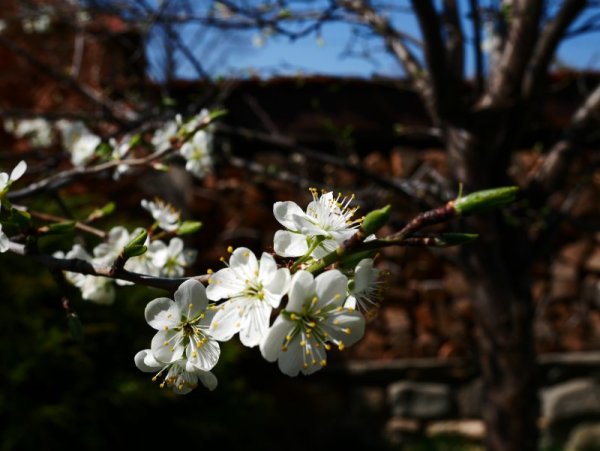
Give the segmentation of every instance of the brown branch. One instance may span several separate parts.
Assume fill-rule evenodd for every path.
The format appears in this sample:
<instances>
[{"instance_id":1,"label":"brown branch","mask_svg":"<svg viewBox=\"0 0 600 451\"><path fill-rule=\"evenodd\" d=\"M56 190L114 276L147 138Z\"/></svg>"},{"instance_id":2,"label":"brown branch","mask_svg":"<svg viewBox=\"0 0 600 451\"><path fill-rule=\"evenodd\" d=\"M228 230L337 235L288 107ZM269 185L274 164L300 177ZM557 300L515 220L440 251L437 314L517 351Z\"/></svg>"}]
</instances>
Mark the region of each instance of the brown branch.
<instances>
[{"instance_id":1,"label":"brown branch","mask_svg":"<svg viewBox=\"0 0 600 451\"><path fill-rule=\"evenodd\" d=\"M520 86L538 36L538 29L544 2L540 0L513 0L508 36L498 64L490 75L490 79L487 92L480 102L480 108L508 106L515 103L520 92Z\"/></svg>"},{"instance_id":2,"label":"brown branch","mask_svg":"<svg viewBox=\"0 0 600 451\"><path fill-rule=\"evenodd\" d=\"M390 53L395 56L405 70L407 77L415 90L420 96L430 115L434 123L438 124L439 120L434 93L425 70L414 54L410 50L404 42L404 38L390 23L388 19L380 15L366 2L362 0L340 0L341 5L351 12L357 15L361 22L367 25L384 39L385 44Z\"/></svg>"},{"instance_id":3,"label":"brown branch","mask_svg":"<svg viewBox=\"0 0 600 451\"><path fill-rule=\"evenodd\" d=\"M530 178L529 189L535 191L541 190L544 194L551 193L562 182L567 172L572 159L585 141L586 134L595 123L600 123L600 82L577 111L565 131L561 140L556 143L548 153L543 163L540 167Z\"/></svg>"},{"instance_id":4,"label":"brown branch","mask_svg":"<svg viewBox=\"0 0 600 451\"><path fill-rule=\"evenodd\" d=\"M448 40L446 45L448 65L451 72L455 80L463 80L464 76L464 35L461 23L459 9L456 0L444 0L444 20L448 34Z\"/></svg>"},{"instance_id":5,"label":"brown branch","mask_svg":"<svg viewBox=\"0 0 600 451\"><path fill-rule=\"evenodd\" d=\"M483 58L481 44L481 18L479 4L478 0L469 0L471 20L472 20L473 34L474 35L473 42L473 47L475 59L475 78L477 95L480 95L483 91L484 84L483 65Z\"/></svg>"},{"instance_id":6,"label":"brown branch","mask_svg":"<svg viewBox=\"0 0 600 451\"><path fill-rule=\"evenodd\" d=\"M540 37L536 45L529 65L526 71L523 86L523 98L530 99L539 91L543 83L543 79L546 75L556 50L569 27L575 20L586 6L588 2L587 0L565 0L560 9L555 16L543 29Z\"/></svg>"},{"instance_id":7,"label":"brown branch","mask_svg":"<svg viewBox=\"0 0 600 451\"><path fill-rule=\"evenodd\" d=\"M446 115L446 111L448 107L448 86L446 82L448 75L446 50L443 44L440 31L441 27L439 17L431 0L410 0L416 15L424 41L424 55L428 71L428 80L431 85L431 97L430 101L438 118L442 118Z\"/></svg>"},{"instance_id":8,"label":"brown branch","mask_svg":"<svg viewBox=\"0 0 600 451\"><path fill-rule=\"evenodd\" d=\"M30 258L35 261L54 271L66 271L107 278L124 280L138 284L157 288L172 291L176 290L183 282L192 278L204 284L208 282L209 274L187 278L168 278L152 276L132 272L122 269L116 269L96 266L89 262L79 259L72 259L58 258L44 254L31 254L27 252L25 245L9 242L9 250L13 253Z\"/></svg>"},{"instance_id":9,"label":"brown branch","mask_svg":"<svg viewBox=\"0 0 600 451\"><path fill-rule=\"evenodd\" d=\"M28 209L29 208L18 206L13 204L14 208L24 211L26 211L33 217L44 221L57 223L70 221L69 219L49 214ZM74 221L74 227L79 230L94 235L103 239L105 239L108 233L88 225L79 221Z\"/></svg>"}]
</instances>

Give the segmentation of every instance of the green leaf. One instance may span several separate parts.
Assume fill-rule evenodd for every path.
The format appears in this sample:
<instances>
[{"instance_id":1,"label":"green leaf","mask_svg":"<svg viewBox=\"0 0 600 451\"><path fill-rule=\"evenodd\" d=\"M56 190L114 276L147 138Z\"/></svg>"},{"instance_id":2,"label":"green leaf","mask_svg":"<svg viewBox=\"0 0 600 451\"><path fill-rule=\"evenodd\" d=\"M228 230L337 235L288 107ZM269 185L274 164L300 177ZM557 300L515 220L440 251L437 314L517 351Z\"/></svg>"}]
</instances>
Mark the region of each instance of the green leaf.
<instances>
[{"instance_id":1,"label":"green leaf","mask_svg":"<svg viewBox=\"0 0 600 451\"><path fill-rule=\"evenodd\" d=\"M129 143L129 148L133 148L137 146L142 142L142 137L140 133L133 135L130 139L128 145Z\"/></svg>"},{"instance_id":2,"label":"green leaf","mask_svg":"<svg viewBox=\"0 0 600 451\"><path fill-rule=\"evenodd\" d=\"M466 215L490 210L514 202L516 198L519 188L514 185L509 187L504 187L487 190L479 191L457 199L453 203L456 213L462 215Z\"/></svg>"},{"instance_id":3,"label":"green leaf","mask_svg":"<svg viewBox=\"0 0 600 451\"><path fill-rule=\"evenodd\" d=\"M176 232L180 235L184 235L194 233L198 231L203 226L202 222L198 221L186 221L182 222Z\"/></svg>"},{"instance_id":4,"label":"green leaf","mask_svg":"<svg viewBox=\"0 0 600 451\"><path fill-rule=\"evenodd\" d=\"M226 109L217 109L219 110L214 110L209 113L209 117L211 121L213 121L220 117L224 116L229 113L228 112Z\"/></svg>"}]
</instances>

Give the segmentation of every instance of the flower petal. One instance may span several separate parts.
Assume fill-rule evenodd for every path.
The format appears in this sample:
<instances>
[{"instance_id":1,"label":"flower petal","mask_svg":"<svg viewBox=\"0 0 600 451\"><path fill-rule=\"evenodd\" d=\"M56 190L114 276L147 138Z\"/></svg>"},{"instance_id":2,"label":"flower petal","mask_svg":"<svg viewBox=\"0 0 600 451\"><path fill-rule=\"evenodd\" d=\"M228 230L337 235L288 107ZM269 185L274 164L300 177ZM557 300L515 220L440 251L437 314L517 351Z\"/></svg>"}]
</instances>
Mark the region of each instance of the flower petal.
<instances>
[{"instance_id":1,"label":"flower petal","mask_svg":"<svg viewBox=\"0 0 600 451\"><path fill-rule=\"evenodd\" d=\"M148 303L145 309L145 319L150 326L157 330L162 330L166 328L173 328L177 326L181 320L181 313L179 307L170 299L164 297L155 299Z\"/></svg>"},{"instance_id":2,"label":"flower petal","mask_svg":"<svg viewBox=\"0 0 600 451\"><path fill-rule=\"evenodd\" d=\"M276 274L277 270L277 265L272 255L265 252L263 252L260 259L258 279L264 285L268 285Z\"/></svg>"},{"instance_id":3,"label":"flower petal","mask_svg":"<svg viewBox=\"0 0 600 451\"><path fill-rule=\"evenodd\" d=\"M333 303L341 307L346 298L346 293L348 281L346 277L339 270L330 270L321 274L315 278L315 290L318 297L318 302L315 308L321 308L328 304Z\"/></svg>"},{"instance_id":4,"label":"flower petal","mask_svg":"<svg viewBox=\"0 0 600 451\"><path fill-rule=\"evenodd\" d=\"M246 305L242 321L240 335L240 340L242 344L248 347L253 347L257 346L268 329L270 316L272 309L268 303L260 300L255 300Z\"/></svg>"},{"instance_id":5,"label":"flower petal","mask_svg":"<svg viewBox=\"0 0 600 451\"><path fill-rule=\"evenodd\" d=\"M306 349L303 356L304 360L303 367L301 371L304 375L310 375L324 367L327 360L326 351L323 345L317 342L313 336L307 342Z\"/></svg>"},{"instance_id":6,"label":"flower petal","mask_svg":"<svg viewBox=\"0 0 600 451\"><path fill-rule=\"evenodd\" d=\"M170 363L177 361L183 356L184 348L182 342L183 338L181 332L171 329L169 330L161 330L156 333L151 342L151 351L155 358L161 362Z\"/></svg>"},{"instance_id":7,"label":"flower petal","mask_svg":"<svg viewBox=\"0 0 600 451\"><path fill-rule=\"evenodd\" d=\"M198 370L197 373L198 378L205 387L211 391L212 391L217 387L218 383L218 381L216 377L212 372L208 371L204 371Z\"/></svg>"},{"instance_id":8,"label":"flower petal","mask_svg":"<svg viewBox=\"0 0 600 451\"><path fill-rule=\"evenodd\" d=\"M307 253L308 249L307 241L304 235L283 230L280 230L275 233L274 240L274 249L277 254L284 257L296 257L304 255Z\"/></svg>"},{"instance_id":9,"label":"flower petal","mask_svg":"<svg viewBox=\"0 0 600 451\"><path fill-rule=\"evenodd\" d=\"M285 310L301 313L303 307L307 300L310 300L315 294L315 284L313 276L310 272L300 270L293 275L291 282L291 286L289 294L289 300Z\"/></svg>"},{"instance_id":10,"label":"flower petal","mask_svg":"<svg viewBox=\"0 0 600 451\"><path fill-rule=\"evenodd\" d=\"M199 346L190 342L186 348L186 354L188 361L192 363L197 368L201 370L208 371L214 367L217 363L220 355L220 346L215 340L208 340Z\"/></svg>"},{"instance_id":11,"label":"flower petal","mask_svg":"<svg viewBox=\"0 0 600 451\"><path fill-rule=\"evenodd\" d=\"M358 264L355 269L354 286L353 293L360 293L367 289L372 283L378 274L378 270L373 267L373 259L369 258L366 258L361 260Z\"/></svg>"},{"instance_id":12,"label":"flower petal","mask_svg":"<svg viewBox=\"0 0 600 451\"><path fill-rule=\"evenodd\" d=\"M230 258L229 263L230 268L236 272L244 275L244 277L251 280L256 278L259 269L258 266L258 262L255 255L249 248L241 247L234 250Z\"/></svg>"},{"instance_id":13,"label":"flower petal","mask_svg":"<svg viewBox=\"0 0 600 451\"><path fill-rule=\"evenodd\" d=\"M286 340L286 336L291 333L295 325L280 315L275 322L263 337L260 344L260 348L263 358L270 362L274 362L282 352L282 348Z\"/></svg>"},{"instance_id":14,"label":"flower petal","mask_svg":"<svg viewBox=\"0 0 600 451\"><path fill-rule=\"evenodd\" d=\"M25 172L27 168L27 166L26 162L22 160L15 167L12 171L10 177L10 181L15 181L22 177L22 176Z\"/></svg>"},{"instance_id":15,"label":"flower petal","mask_svg":"<svg viewBox=\"0 0 600 451\"><path fill-rule=\"evenodd\" d=\"M288 268L279 268L269 283L264 287L267 301L273 308L277 308L279 306L281 299L289 290L291 277Z\"/></svg>"},{"instance_id":16,"label":"flower petal","mask_svg":"<svg viewBox=\"0 0 600 451\"><path fill-rule=\"evenodd\" d=\"M322 329L328 333L330 337L341 342L346 346L350 346L360 340L364 334L365 320L362 314L357 311L352 311L344 310L338 313L333 313L326 318L321 324Z\"/></svg>"},{"instance_id":17,"label":"flower petal","mask_svg":"<svg viewBox=\"0 0 600 451\"><path fill-rule=\"evenodd\" d=\"M138 352L134 357L135 364L138 369L144 372L157 372L165 365L158 362L151 353L150 349L146 349Z\"/></svg>"},{"instance_id":18,"label":"flower petal","mask_svg":"<svg viewBox=\"0 0 600 451\"><path fill-rule=\"evenodd\" d=\"M221 341L227 341L234 335L240 331L241 325L240 309L241 309L240 301L236 300L231 300L220 305L217 309L210 326L210 335L215 339Z\"/></svg>"},{"instance_id":19,"label":"flower petal","mask_svg":"<svg viewBox=\"0 0 600 451\"><path fill-rule=\"evenodd\" d=\"M174 295L176 305L177 305L181 313L185 315L187 319L195 318L203 312L205 311L208 304L205 287L201 283L194 279L188 279L179 286Z\"/></svg>"},{"instance_id":20,"label":"flower petal","mask_svg":"<svg viewBox=\"0 0 600 451\"><path fill-rule=\"evenodd\" d=\"M291 201L284 202L276 202L273 207L273 212L275 217L278 222L288 229L294 231L298 231L299 229L297 221L297 218L306 216L303 210L295 203Z\"/></svg>"},{"instance_id":21,"label":"flower petal","mask_svg":"<svg viewBox=\"0 0 600 451\"><path fill-rule=\"evenodd\" d=\"M296 335L289 344L286 351L280 353L278 361L279 369L285 374L292 377L297 376L304 364L304 348L300 344L300 339L299 335Z\"/></svg>"}]
</instances>

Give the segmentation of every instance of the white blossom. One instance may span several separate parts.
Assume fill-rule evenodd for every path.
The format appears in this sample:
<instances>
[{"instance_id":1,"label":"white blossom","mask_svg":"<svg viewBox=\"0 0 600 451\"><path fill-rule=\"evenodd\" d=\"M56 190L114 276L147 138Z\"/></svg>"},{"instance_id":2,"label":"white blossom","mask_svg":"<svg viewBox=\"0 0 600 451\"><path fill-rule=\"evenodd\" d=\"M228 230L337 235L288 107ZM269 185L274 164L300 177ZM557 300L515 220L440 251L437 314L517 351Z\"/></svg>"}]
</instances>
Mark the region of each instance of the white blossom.
<instances>
[{"instance_id":1,"label":"white blossom","mask_svg":"<svg viewBox=\"0 0 600 451\"><path fill-rule=\"evenodd\" d=\"M112 228L108 233L106 240L95 247L93 251L95 263L104 266L111 266L121 253L123 249L130 241L130 234L123 226L118 226Z\"/></svg>"},{"instance_id":2,"label":"white blossom","mask_svg":"<svg viewBox=\"0 0 600 451\"><path fill-rule=\"evenodd\" d=\"M20 179L27 169L27 165L25 161L20 161L13 169L10 174L4 172L0 173L0 208L1 206L1 200L3 196L7 193L10 187L16 180Z\"/></svg>"},{"instance_id":3,"label":"white blossom","mask_svg":"<svg viewBox=\"0 0 600 451\"><path fill-rule=\"evenodd\" d=\"M212 165L211 151L212 139L212 135L205 130L198 130L194 135L191 141L188 141L181 146L180 153L186 160L186 170L188 171L198 178L203 178L207 172L211 169Z\"/></svg>"},{"instance_id":4,"label":"white blossom","mask_svg":"<svg viewBox=\"0 0 600 451\"><path fill-rule=\"evenodd\" d=\"M154 146L156 151L162 151L166 150L171 147L171 139L175 137L178 131L181 121L176 119L168 121L161 127L156 130L151 140L152 145Z\"/></svg>"},{"instance_id":5,"label":"white blossom","mask_svg":"<svg viewBox=\"0 0 600 451\"><path fill-rule=\"evenodd\" d=\"M175 207L158 198L153 201L149 201L145 199L141 199L141 206L150 213L160 228L166 231L174 231L178 229L181 221L181 214Z\"/></svg>"},{"instance_id":6,"label":"white blossom","mask_svg":"<svg viewBox=\"0 0 600 451\"><path fill-rule=\"evenodd\" d=\"M172 387L173 391L178 394L187 394L197 387L199 382L211 391L215 389L217 385L217 379L212 372L198 369L185 359L181 359L172 363L164 363L157 360L153 355L150 349L146 349L139 352L135 355L134 360L138 369L145 372L158 373L153 377L153 381L155 381L164 375L164 379L160 387Z\"/></svg>"},{"instance_id":7,"label":"white blossom","mask_svg":"<svg viewBox=\"0 0 600 451\"><path fill-rule=\"evenodd\" d=\"M184 243L180 238L176 237L171 239L168 246L162 242L157 242L153 251L153 261L154 265L160 268L160 275L167 277L183 277L186 268L193 264L196 258L197 252L189 249L184 249Z\"/></svg>"},{"instance_id":8,"label":"white blossom","mask_svg":"<svg viewBox=\"0 0 600 451\"><path fill-rule=\"evenodd\" d=\"M272 309L278 307L282 297L286 294L289 287L290 277L288 268L279 268L271 255L263 253L259 262L253 252L244 247L234 250L230 258L228 268L222 269L217 272L210 278L207 290L207 295L210 300L229 299L220 305L211 325L211 333L217 340L224 341L228 340L235 334L239 332L241 341L245 346L253 347L259 344L262 337L268 328Z\"/></svg>"},{"instance_id":9,"label":"white blossom","mask_svg":"<svg viewBox=\"0 0 600 451\"><path fill-rule=\"evenodd\" d=\"M373 307L377 305L380 290L378 281L376 281L379 275L379 270L373 267L373 259L368 258L360 260L354 271L354 278L348 283L350 295L348 297L344 306L351 309L358 309L364 313L369 312Z\"/></svg>"},{"instance_id":10,"label":"white blossom","mask_svg":"<svg viewBox=\"0 0 600 451\"><path fill-rule=\"evenodd\" d=\"M8 251L10 241L8 237L2 230L2 226L0 223L0 253L4 253L4 252Z\"/></svg>"},{"instance_id":11,"label":"white blossom","mask_svg":"<svg viewBox=\"0 0 600 451\"><path fill-rule=\"evenodd\" d=\"M43 33L47 32L50 28L52 20L49 14L41 14L34 17L26 18L22 20L22 26L25 33L30 34Z\"/></svg>"},{"instance_id":12,"label":"white blossom","mask_svg":"<svg viewBox=\"0 0 600 451\"><path fill-rule=\"evenodd\" d=\"M161 249L165 246L163 242L159 240L151 241L148 236L144 244L147 248L147 251L141 255L129 258L125 264L124 269L133 272L153 276L160 276L160 269L154 263L154 254L157 249ZM132 237L136 237L145 229L141 228L137 228L129 235Z\"/></svg>"},{"instance_id":13,"label":"white blossom","mask_svg":"<svg viewBox=\"0 0 600 451\"><path fill-rule=\"evenodd\" d=\"M207 372L216 365L220 354L219 344L214 340L209 331L210 324L215 312L215 307L209 306L204 286L192 278L181 284L174 296L174 301L168 298L157 298L150 302L145 309L145 316L147 323L157 331L151 343L151 353L158 361L166 363L174 363L184 358L194 367Z\"/></svg>"},{"instance_id":14,"label":"white blossom","mask_svg":"<svg viewBox=\"0 0 600 451\"><path fill-rule=\"evenodd\" d=\"M105 277L89 275L66 271L64 273L67 280L81 290L82 298L100 304L112 304L115 298L114 285L111 279ZM95 263L91 256L87 252L84 248L76 243L71 250L66 255L60 251L55 253L54 257L58 258L77 259L83 260L93 264Z\"/></svg>"},{"instance_id":15,"label":"white blossom","mask_svg":"<svg viewBox=\"0 0 600 451\"><path fill-rule=\"evenodd\" d=\"M305 256L310 250L312 258L320 258L334 250L356 232L361 220L352 218L358 208L349 206L354 196L342 198L340 193L335 198L332 192L326 192L319 195L316 189L311 189L313 200L309 204L305 213L296 203L289 201L275 203L273 209L275 217L287 230L280 230L276 232L274 239L274 248L276 253L284 257L294 257Z\"/></svg>"},{"instance_id":16,"label":"white blossom","mask_svg":"<svg viewBox=\"0 0 600 451\"><path fill-rule=\"evenodd\" d=\"M112 148L111 159L117 161L123 160L131 150L130 142L131 138L128 134L118 143L115 138L109 138L109 144ZM117 180L130 169L128 164L119 164L115 170L113 174L113 179Z\"/></svg>"},{"instance_id":17,"label":"white blossom","mask_svg":"<svg viewBox=\"0 0 600 451\"><path fill-rule=\"evenodd\" d=\"M272 362L276 360L281 371L290 376L295 376L300 372L306 375L315 372L327 364L327 352L334 344L340 350L357 342L364 334L365 319L360 312L342 307L346 298L347 278L337 270L326 271L315 278L311 273L302 270L295 273L292 279L289 294L289 302L265 336L260 345L261 353L265 359Z\"/></svg>"},{"instance_id":18,"label":"white blossom","mask_svg":"<svg viewBox=\"0 0 600 451\"><path fill-rule=\"evenodd\" d=\"M5 130L17 138L22 138L27 137L32 145L37 148L50 146L53 142L54 138L52 128L49 122L42 118L34 118L36 119L12 120L5 121L4 126Z\"/></svg>"},{"instance_id":19,"label":"white blossom","mask_svg":"<svg viewBox=\"0 0 600 451\"><path fill-rule=\"evenodd\" d=\"M63 146L71 155L71 161L74 166L79 167L84 166L93 158L95 150L101 142L101 138L94 134L80 121L76 122L61 120L57 124L62 137L62 142Z\"/></svg>"}]
</instances>

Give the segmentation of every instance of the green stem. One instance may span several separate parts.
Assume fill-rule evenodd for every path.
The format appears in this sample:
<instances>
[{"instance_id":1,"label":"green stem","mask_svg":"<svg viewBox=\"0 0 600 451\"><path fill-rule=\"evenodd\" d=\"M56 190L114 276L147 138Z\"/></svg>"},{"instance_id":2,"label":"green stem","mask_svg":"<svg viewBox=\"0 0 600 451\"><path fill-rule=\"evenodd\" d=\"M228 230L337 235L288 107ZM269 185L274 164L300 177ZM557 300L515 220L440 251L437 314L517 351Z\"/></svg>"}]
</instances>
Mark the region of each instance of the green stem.
<instances>
[{"instance_id":1,"label":"green stem","mask_svg":"<svg viewBox=\"0 0 600 451\"><path fill-rule=\"evenodd\" d=\"M320 236L317 236L309 248L306 254L298 259L292 266L290 270L293 273L297 270L298 266L305 262L310 258L313 251L323 242L325 238Z\"/></svg>"}]
</instances>

